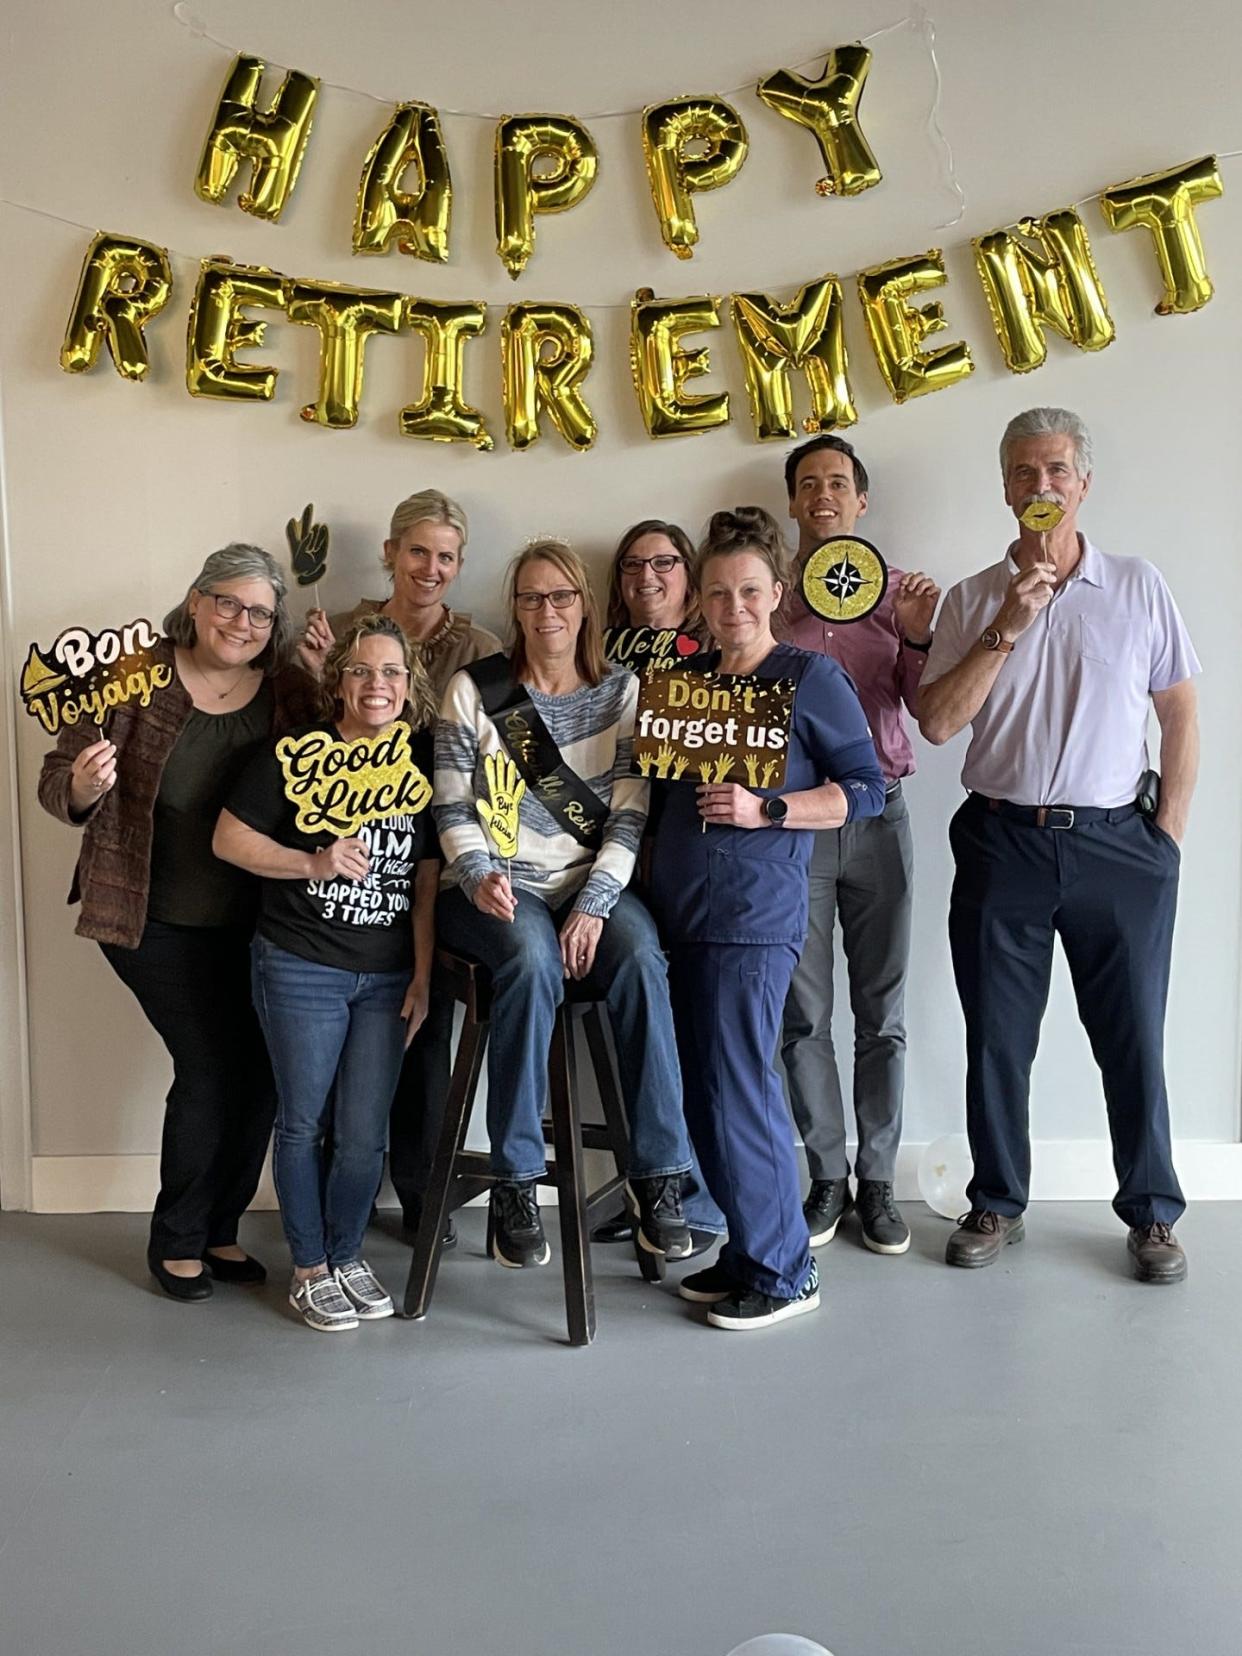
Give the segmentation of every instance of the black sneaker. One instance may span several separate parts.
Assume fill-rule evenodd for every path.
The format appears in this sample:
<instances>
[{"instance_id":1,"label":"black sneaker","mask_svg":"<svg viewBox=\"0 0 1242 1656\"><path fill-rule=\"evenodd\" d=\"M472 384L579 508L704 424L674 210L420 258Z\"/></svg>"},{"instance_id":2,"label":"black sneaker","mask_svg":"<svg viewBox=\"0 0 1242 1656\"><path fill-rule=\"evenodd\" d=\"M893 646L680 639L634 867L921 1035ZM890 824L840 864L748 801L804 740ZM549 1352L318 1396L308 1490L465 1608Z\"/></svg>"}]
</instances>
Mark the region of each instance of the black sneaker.
<instances>
[{"instance_id":1,"label":"black sneaker","mask_svg":"<svg viewBox=\"0 0 1242 1656\"><path fill-rule=\"evenodd\" d=\"M506 1268L517 1268L546 1265L550 1258L550 1247L546 1239L536 1197L536 1183L498 1181L492 1186L489 1199L488 1246L492 1257Z\"/></svg>"},{"instance_id":2,"label":"black sneaker","mask_svg":"<svg viewBox=\"0 0 1242 1656\"><path fill-rule=\"evenodd\" d=\"M813 1259L807 1281L797 1295L788 1299L777 1298L757 1290L746 1288L737 1288L708 1312L707 1319L713 1326L732 1331L743 1331L766 1327L819 1308L819 1278L817 1264Z\"/></svg>"},{"instance_id":3,"label":"black sneaker","mask_svg":"<svg viewBox=\"0 0 1242 1656\"><path fill-rule=\"evenodd\" d=\"M875 1253L889 1255L903 1254L910 1246L910 1231L893 1199L893 1184L888 1181L859 1179L855 1205L862 1229L865 1246Z\"/></svg>"},{"instance_id":4,"label":"black sneaker","mask_svg":"<svg viewBox=\"0 0 1242 1656\"><path fill-rule=\"evenodd\" d=\"M810 1246L815 1247L825 1244L834 1238L840 1219L854 1206L847 1177L837 1179L812 1181L808 1196L803 1206L803 1214L810 1233Z\"/></svg>"},{"instance_id":5,"label":"black sneaker","mask_svg":"<svg viewBox=\"0 0 1242 1656\"><path fill-rule=\"evenodd\" d=\"M678 1285L678 1295L691 1303L714 1304L726 1299L741 1288L738 1280L718 1261L712 1265L684 1277Z\"/></svg>"},{"instance_id":6,"label":"black sneaker","mask_svg":"<svg viewBox=\"0 0 1242 1656\"><path fill-rule=\"evenodd\" d=\"M681 1174L630 1179L626 1185L626 1195L637 1222L637 1239L640 1246L648 1252L665 1256L669 1261L688 1257L694 1245L689 1228L684 1218L681 1203Z\"/></svg>"}]
</instances>

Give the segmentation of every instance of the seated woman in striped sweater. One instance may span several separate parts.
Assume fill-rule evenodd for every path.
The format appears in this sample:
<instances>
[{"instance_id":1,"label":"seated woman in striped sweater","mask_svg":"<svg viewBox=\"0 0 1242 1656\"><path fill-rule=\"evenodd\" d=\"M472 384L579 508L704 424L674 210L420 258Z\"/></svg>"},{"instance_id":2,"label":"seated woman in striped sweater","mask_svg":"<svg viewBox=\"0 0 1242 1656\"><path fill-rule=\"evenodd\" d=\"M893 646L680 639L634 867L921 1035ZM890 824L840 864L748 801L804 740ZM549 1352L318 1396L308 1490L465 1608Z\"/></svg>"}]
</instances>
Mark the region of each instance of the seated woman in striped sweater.
<instances>
[{"instance_id":1,"label":"seated woman in striped sweater","mask_svg":"<svg viewBox=\"0 0 1242 1656\"><path fill-rule=\"evenodd\" d=\"M449 680L436 733L434 814L446 863L437 911L437 934L446 946L483 962L493 975L487 1111L494 1174L488 1232L493 1258L509 1267L545 1264L550 1256L535 1199L535 1182L546 1170L541 1118L553 1021L566 978L584 980L607 1000L630 1127L630 1190L643 1247L671 1258L683 1258L693 1246L681 1209L681 1176L691 1165L664 963L654 923L639 899L627 890L646 815L648 783L628 774L639 680L604 659L598 615L582 561L564 542L542 539L519 554L508 572L508 591L514 641L511 652L470 664ZM504 860L484 828L498 784L526 780L513 841Z\"/></svg>"}]
</instances>

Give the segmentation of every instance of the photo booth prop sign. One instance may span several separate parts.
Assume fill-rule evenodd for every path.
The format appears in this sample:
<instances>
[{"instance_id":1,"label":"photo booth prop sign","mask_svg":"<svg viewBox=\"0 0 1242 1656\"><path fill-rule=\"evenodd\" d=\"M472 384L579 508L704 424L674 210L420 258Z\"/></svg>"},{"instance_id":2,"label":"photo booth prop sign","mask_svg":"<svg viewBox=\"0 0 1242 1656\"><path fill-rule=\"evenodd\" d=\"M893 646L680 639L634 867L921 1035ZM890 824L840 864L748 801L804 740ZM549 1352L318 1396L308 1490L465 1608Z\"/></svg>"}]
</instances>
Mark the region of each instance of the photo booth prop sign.
<instances>
[{"instance_id":1,"label":"photo booth prop sign","mask_svg":"<svg viewBox=\"0 0 1242 1656\"><path fill-rule=\"evenodd\" d=\"M316 730L300 736L282 738L276 745L276 755L284 777L286 796L295 807L297 830L308 835L325 832L335 837L353 837L364 824L399 815L414 815L427 808L432 796L432 785L413 760L409 726L400 721L382 733L349 743L334 739L328 731Z\"/></svg>"},{"instance_id":2,"label":"photo booth prop sign","mask_svg":"<svg viewBox=\"0 0 1242 1656\"><path fill-rule=\"evenodd\" d=\"M110 710L134 699L146 707L157 689L167 688L173 681L172 665L151 659L160 637L149 621L140 619L118 629L104 629L96 633L78 625L64 629L48 649L31 644L21 675L20 693L27 712L38 718L49 735L57 736L62 726L89 720L102 728Z\"/></svg>"},{"instance_id":3,"label":"photo booth prop sign","mask_svg":"<svg viewBox=\"0 0 1242 1656\"><path fill-rule=\"evenodd\" d=\"M802 575L802 594L809 608L825 619L839 624L862 620L879 606L887 590L888 570L883 558L871 543L853 536L835 536L820 545L807 558Z\"/></svg>"},{"instance_id":4,"label":"photo booth prop sign","mask_svg":"<svg viewBox=\"0 0 1242 1656\"><path fill-rule=\"evenodd\" d=\"M651 670L666 670L702 653L703 647L698 639L678 629L627 625L607 627L604 632L605 658L636 673L645 673Z\"/></svg>"},{"instance_id":5,"label":"photo booth prop sign","mask_svg":"<svg viewBox=\"0 0 1242 1656\"><path fill-rule=\"evenodd\" d=\"M314 504L306 504L300 519L291 518L286 525L286 537L290 548L291 566L297 584L301 587L310 586L315 589L315 599L318 604L317 584L326 571L330 540L330 531L327 525L314 523Z\"/></svg>"},{"instance_id":6,"label":"photo booth prop sign","mask_svg":"<svg viewBox=\"0 0 1242 1656\"><path fill-rule=\"evenodd\" d=\"M516 764L505 753L486 755L484 764L488 798L475 801L475 808L499 856L508 863L517 853L520 805L526 790L525 780L519 775Z\"/></svg>"},{"instance_id":7,"label":"photo booth prop sign","mask_svg":"<svg viewBox=\"0 0 1242 1656\"><path fill-rule=\"evenodd\" d=\"M772 679L672 670L646 674L640 687L631 772L649 778L695 781L710 784L731 781L755 788L776 789L784 783L788 738L792 720L795 683L792 679Z\"/></svg>"}]
</instances>

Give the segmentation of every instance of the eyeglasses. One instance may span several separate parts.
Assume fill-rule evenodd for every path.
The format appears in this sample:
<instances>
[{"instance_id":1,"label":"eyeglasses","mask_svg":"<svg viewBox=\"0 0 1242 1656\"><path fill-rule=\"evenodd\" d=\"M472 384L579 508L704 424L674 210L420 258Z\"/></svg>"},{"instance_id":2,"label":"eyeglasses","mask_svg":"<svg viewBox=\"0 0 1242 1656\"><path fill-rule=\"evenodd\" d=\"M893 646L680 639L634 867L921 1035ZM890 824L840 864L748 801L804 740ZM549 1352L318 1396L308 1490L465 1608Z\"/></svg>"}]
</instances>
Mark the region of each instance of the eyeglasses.
<instances>
[{"instance_id":1,"label":"eyeglasses","mask_svg":"<svg viewBox=\"0 0 1242 1656\"><path fill-rule=\"evenodd\" d=\"M578 589L570 588L561 588L546 593L530 591L515 594L515 603L518 608L531 612L540 611L546 600L554 609L563 610L569 608L580 595Z\"/></svg>"},{"instance_id":2,"label":"eyeglasses","mask_svg":"<svg viewBox=\"0 0 1242 1656\"><path fill-rule=\"evenodd\" d=\"M622 557L619 561L619 567L624 572L632 574L641 573L648 565L654 573L665 574L685 561L680 555L670 554L661 554L648 558L644 558L628 555Z\"/></svg>"},{"instance_id":3,"label":"eyeglasses","mask_svg":"<svg viewBox=\"0 0 1242 1656\"><path fill-rule=\"evenodd\" d=\"M387 683L393 683L407 676L408 670L403 667L388 665L373 667L358 664L345 667L342 671L342 677L346 677L358 683L377 678Z\"/></svg>"},{"instance_id":4,"label":"eyeglasses","mask_svg":"<svg viewBox=\"0 0 1242 1656\"><path fill-rule=\"evenodd\" d=\"M203 595L212 598L217 615L229 620L234 620L244 612L250 624L255 630L264 631L272 627L276 618L276 612L264 605L246 605L234 596L207 590Z\"/></svg>"}]
</instances>

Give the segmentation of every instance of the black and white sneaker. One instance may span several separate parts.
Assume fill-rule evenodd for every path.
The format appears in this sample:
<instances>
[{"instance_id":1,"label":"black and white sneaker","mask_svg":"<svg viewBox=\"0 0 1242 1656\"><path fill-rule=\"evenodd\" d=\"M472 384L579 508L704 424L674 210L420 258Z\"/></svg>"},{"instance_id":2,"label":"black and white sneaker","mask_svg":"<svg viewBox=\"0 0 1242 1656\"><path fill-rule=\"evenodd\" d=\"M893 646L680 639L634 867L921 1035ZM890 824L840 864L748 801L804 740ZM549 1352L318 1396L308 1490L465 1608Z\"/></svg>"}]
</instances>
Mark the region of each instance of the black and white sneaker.
<instances>
[{"instance_id":1,"label":"black and white sneaker","mask_svg":"<svg viewBox=\"0 0 1242 1656\"><path fill-rule=\"evenodd\" d=\"M358 1316L353 1303L343 1293L334 1274L325 1267L317 1275L301 1281L295 1275L290 1284L289 1303L302 1317L307 1326L317 1331L330 1332L358 1329Z\"/></svg>"},{"instance_id":2,"label":"black and white sneaker","mask_svg":"<svg viewBox=\"0 0 1242 1656\"><path fill-rule=\"evenodd\" d=\"M625 1186L627 1200L636 1222L636 1234L639 1245L648 1252L661 1255L672 1261L687 1257L694 1247L689 1227L684 1218L681 1202L681 1174L630 1179Z\"/></svg>"},{"instance_id":3,"label":"black and white sneaker","mask_svg":"<svg viewBox=\"0 0 1242 1656\"><path fill-rule=\"evenodd\" d=\"M817 1247L833 1240L841 1218L854 1206L847 1177L837 1179L813 1181L807 1198L803 1206L803 1215L810 1233L810 1247Z\"/></svg>"},{"instance_id":4,"label":"black and white sneaker","mask_svg":"<svg viewBox=\"0 0 1242 1656\"><path fill-rule=\"evenodd\" d=\"M718 1261L712 1265L684 1277L678 1285L678 1295L691 1303L714 1304L721 1302L740 1289L739 1281Z\"/></svg>"},{"instance_id":5,"label":"black and white sneaker","mask_svg":"<svg viewBox=\"0 0 1242 1656\"><path fill-rule=\"evenodd\" d=\"M535 1181L517 1182L498 1181L492 1186L489 1199L488 1250L497 1262L510 1269L546 1265L550 1258L550 1248L545 1235L536 1197L537 1187Z\"/></svg>"},{"instance_id":6,"label":"black and white sneaker","mask_svg":"<svg viewBox=\"0 0 1242 1656\"><path fill-rule=\"evenodd\" d=\"M862 1229L865 1246L874 1253L886 1255L901 1255L909 1249L911 1238L909 1229L893 1199L893 1184L888 1181L859 1179L855 1205Z\"/></svg>"},{"instance_id":7,"label":"black and white sneaker","mask_svg":"<svg viewBox=\"0 0 1242 1656\"><path fill-rule=\"evenodd\" d=\"M340 1290L353 1307L359 1320L378 1320L390 1317L395 1313L392 1299L365 1260L355 1259L335 1268L333 1274Z\"/></svg>"},{"instance_id":8,"label":"black and white sneaker","mask_svg":"<svg viewBox=\"0 0 1242 1656\"><path fill-rule=\"evenodd\" d=\"M819 1280L817 1264L813 1259L807 1280L798 1294L790 1299L777 1298L750 1288L736 1288L729 1296L718 1303L706 1314L709 1324L726 1330L743 1331L765 1327L819 1309Z\"/></svg>"}]
</instances>

